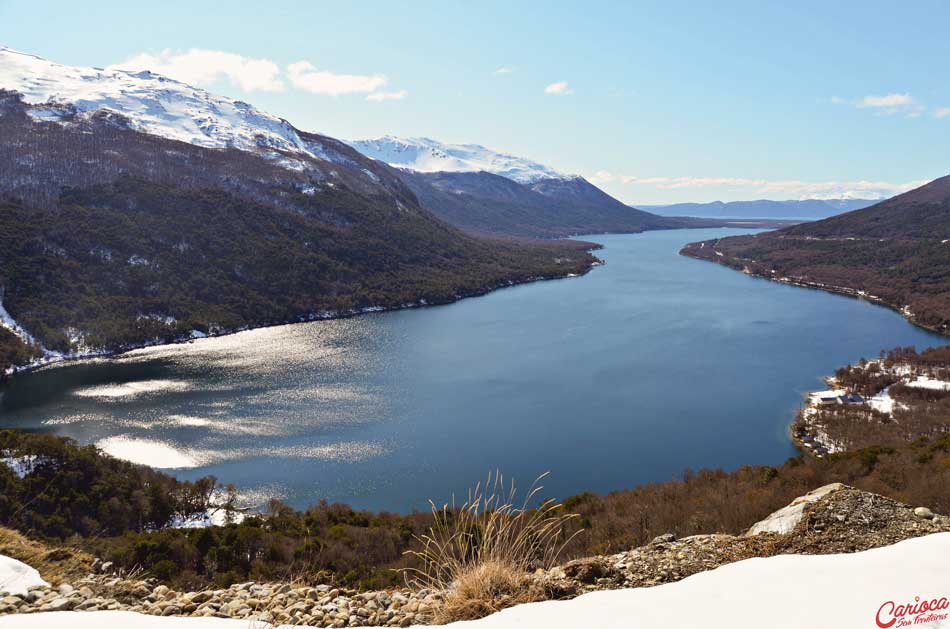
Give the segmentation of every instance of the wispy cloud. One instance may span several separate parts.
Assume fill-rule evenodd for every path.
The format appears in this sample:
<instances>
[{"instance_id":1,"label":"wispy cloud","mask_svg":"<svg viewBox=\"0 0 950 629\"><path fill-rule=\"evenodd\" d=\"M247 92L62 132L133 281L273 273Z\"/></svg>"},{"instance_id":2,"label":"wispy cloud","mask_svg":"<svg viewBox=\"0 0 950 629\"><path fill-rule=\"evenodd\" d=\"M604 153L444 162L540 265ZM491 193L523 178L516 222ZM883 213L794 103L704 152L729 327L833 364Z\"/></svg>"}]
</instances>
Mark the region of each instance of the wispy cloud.
<instances>
[{"instance_id":1,"label":"wispy cloud","mask_svg":"<svg viewBox=\"0 0 950 629\"><path fill-rule=\"evenodd\" d=\"M264 91L284 91L288 83L294 87L314 94L336 96L352 94L366 95L367 100L376 102L405 99L408 95L407 90L381 91L389 82L383 74L343 74L316 68L311 62L303 60L290 64L283 70L272 60L261 58L251 58L232 52L204 49L175 50L167 49L157 53L141 53L109 68L133 71L148 70L195 86L205 86L220 80L227 80L245 92Z\"/></svg>"},{"instance_id":2,"label":"wispy cloud","mask_svg":"<svg viewBox=\"0 0 950 629\"><path fill-rule=\"evenodd\" d=\"M184 51L175 51L167 49L157 53L141 53L109 68L135 71L150 70L156 73L193 85L206 85L223 78L245 91L280 91L284 89L284 83L280 78L280 67L269 59L245 57L239 54L217 50L199 49L191 49Z\"/></svg>"},{"instance_id":3,"label":"wispy cloud","mask_svg":"<svg viewBox=\"0 0 950 629\"><path fill-rule=\"evenodd\" d=\"M910 106L915 104L915 101L909 93L891 93L884 95L869 95L858 101L857 106L863 108L893 108Z\"/></svg>"},{"instance_id":4,"label":"wispy cloud","mask_svg":"<svg viewBox=\"0 0 950 629\"><path fill-rule=\"evenodd\" d=\"M573 90L570 87L568 81L560 81L547 85L544 89L544 93L550 95L569 95L573 94Z\"/></svg>"},{"instance_id":5,"label":"wispy cloud","mask_svg":"<svg viewBox=\"0 0 950 629\"><path fill-rule=\"evenodd\" d=\"M950 117L950 107L944 107L938 108L934 111L934 116L937 118L943 118Z\"/></svg>"},{"instance_id":6,"label":"wispy cloud","mask_svg":"<svg viewBox=\"0 0 950 629\"><path fill-rule=\"evenodd\" d=\"M902 114L912 118L920 116L926 109L922 104L918 103L910 93L902 93L895 92L879 95L867 95L862 98L854 99L847 99L837 96L831 96L830 103L841 105L850 105L857 108L872 110L878 115L889 115Z\"/></svg>"},{"instance_id":7,"label":"wispy cloud","mask_svg":"<svg viewBox=\"0 0 950 629\"><path fill-rule=\"evenodd\" d=\"M403 90L392 92L373 92L366 96L366 100L375 102L379 102L391 100L402 100L408 96L408 91Z\"/></svg>"},{"instance_id":8,"label":"wispy cloud","mask_svg":"<svg viewBox=\"0 0 950 629\"><path fill-rule=\"evenodd\" d=\"M388 81L384 75L367 75L339 74L325 70L318 70L310 61L300 61L287 66L287 75L290 81L295 87L317 94L337 96L346 94L361 93L370 93L385 86Z\"/></svg>"},{"instance_id":9,"label":"wispy cloud","mask_svg":"<svg viewBox=\"0 0 950 629\"><path fill-rule=\"evenodd\" d=\"M627 175L616 175L604 170L595 173L588 179L594 184L617 183L625 185L647 186L660 190L674 190L720 188L733 192L742 192L776 199L783 198L814 199L831 198L880 198L889 197L923 185L926 180L899 183L891 182L862 180L848 181L826 181L778 180L726 177L646 177Z\"/></svg>"},{"instance_id":10,"label":"wispy cloud","mask_svg":"<svg viewBox=\"0 0 950 629\"><path fill-rule=\"evenodd\" d=\"M507 66L503 66L496 69L492 74L499 75L504 75L513 73L514 69Z\"/></svg>"}]
</instances>

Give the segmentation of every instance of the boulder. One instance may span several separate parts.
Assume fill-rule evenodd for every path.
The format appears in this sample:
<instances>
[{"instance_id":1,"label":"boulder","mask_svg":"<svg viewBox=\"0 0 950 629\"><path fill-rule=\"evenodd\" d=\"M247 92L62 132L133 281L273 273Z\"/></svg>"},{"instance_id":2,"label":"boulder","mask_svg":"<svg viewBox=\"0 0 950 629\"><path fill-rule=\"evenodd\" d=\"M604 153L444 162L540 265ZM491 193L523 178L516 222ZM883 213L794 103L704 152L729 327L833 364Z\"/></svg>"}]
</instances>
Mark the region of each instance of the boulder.
<instances>
[{"instance_id":1,"label":"boulder","mask_svg":"<svg viewBox=\"0 0 950 629\"><path fill-rule=\"evenodd\" d=\"M755 524L746 532L745 536L753 536L765 533L773 533L784 535L791 533L802 518L805 507L836 491L847 488L843 483L833 483L821 487L795 499L790 504L775 512Z\"/></svg>"}]
</instances>

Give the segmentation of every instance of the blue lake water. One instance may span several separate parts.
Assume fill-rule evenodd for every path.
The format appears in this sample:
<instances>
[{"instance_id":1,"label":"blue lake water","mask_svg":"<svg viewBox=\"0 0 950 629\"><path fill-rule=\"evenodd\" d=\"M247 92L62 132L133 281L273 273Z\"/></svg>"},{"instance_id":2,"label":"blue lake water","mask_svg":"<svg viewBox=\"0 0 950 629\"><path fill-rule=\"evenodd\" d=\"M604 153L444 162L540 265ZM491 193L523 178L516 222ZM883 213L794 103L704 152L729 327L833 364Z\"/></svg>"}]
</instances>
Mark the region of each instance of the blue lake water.
<instances>
[{"instance_id":1,"label":"blue lake water","mask_svg":"<svg viewBox=\"0 0 950 629\"><path fill-rule=\"evenodd\" d=\"M583 491L604 492L676 477L686 469L779 463L795 453L786 432L805 392L823 386L819 380L837 367L894 346L936 346L946 340L911 325L890 310L851 298L754 279L720 266L677 255L686 242L744 232L720 229L587 237L606 246L598 254L608 263L583 277L518 286L445 306L256 330L198 342L136 351L118 358L53 367L16 378L0 399L0 425L51 431L190 478L211 474L236 486L256 503L275 496L301 507L323 498L368 508L406 511L459 494L494 467L524 482L550 470L546 494L561 498Z\"/></svg>"}]
</instances>

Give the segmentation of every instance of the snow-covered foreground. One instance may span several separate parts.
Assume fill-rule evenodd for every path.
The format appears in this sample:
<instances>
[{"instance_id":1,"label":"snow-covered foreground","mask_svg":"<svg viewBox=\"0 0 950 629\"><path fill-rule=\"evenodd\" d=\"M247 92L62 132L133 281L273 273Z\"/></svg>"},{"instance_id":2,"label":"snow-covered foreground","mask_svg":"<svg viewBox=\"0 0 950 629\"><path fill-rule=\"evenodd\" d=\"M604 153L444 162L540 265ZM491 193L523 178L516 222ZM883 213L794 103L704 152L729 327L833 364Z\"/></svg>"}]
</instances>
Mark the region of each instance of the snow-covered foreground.
<instances>
[{"instance_id":1,"label":"snow-covered foreground","mask_svg":"<svg viewBox=\"0 0 950 629\"><path fill-rule=\"evenodd\" d=\"M948 616L950 543L950 532L904 541L896 545L848 555L805 556L791 555L742 561L693 576L679 582L648 588L595 592L570 601L537 603L515 607L481 620L451 625L460 628L483 629L512 629L518 627L542 627L546 629L611 628L637 628L692 629L696 627L742 629L824 627L838 629L911 626L930 628L950 628ZM238 629L252 626L243 620L150 617L122 612L62 612L4 617L3 629ZM920 613L902 614L907 607Z\"/></svg>"}]
</instances>

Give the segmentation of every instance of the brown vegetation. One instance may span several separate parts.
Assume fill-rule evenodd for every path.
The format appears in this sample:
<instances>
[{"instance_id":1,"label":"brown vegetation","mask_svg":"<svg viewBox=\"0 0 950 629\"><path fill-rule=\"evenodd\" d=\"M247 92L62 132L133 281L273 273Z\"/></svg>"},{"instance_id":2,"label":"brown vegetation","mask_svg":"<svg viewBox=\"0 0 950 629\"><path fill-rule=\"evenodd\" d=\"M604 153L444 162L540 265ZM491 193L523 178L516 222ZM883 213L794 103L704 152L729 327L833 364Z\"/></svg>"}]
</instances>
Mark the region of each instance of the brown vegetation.
<instances>
[{"instance_id":1,"label":"brown vegetation","mask_svg":"<svg viewBox=\"0 0 950 629\"><path fill-rule=\"evenodd\" d=\"M0 554L19 560L36 569L44 579L53 585L74 580L87 575L93 570L94 558L87 553L69 546L54 546L28 538L17 531L0 526Z\"/></svg>"}]
</instances>

